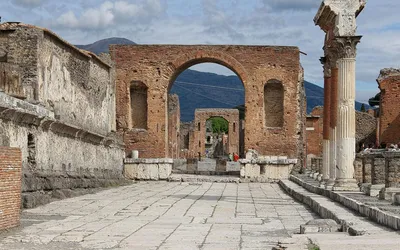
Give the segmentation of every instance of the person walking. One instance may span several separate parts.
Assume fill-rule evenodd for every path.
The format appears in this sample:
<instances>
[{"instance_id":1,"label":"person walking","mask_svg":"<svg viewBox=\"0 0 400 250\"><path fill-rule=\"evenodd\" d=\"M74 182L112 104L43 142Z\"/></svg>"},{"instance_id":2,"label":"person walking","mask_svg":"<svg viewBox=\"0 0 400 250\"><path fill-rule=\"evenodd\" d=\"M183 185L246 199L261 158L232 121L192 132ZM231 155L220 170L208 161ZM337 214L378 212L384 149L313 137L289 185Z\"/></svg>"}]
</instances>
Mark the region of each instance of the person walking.
<instances>
[{"instance_id":1,"label":"person walking","mask_svg":"<svg viewBox=\"0 0 400 250\"><path fill-rule=\"evenodd\" d=\"M228 157L229 161L233 161L233 157L232 153L229 153Z\"/></svg>"},{"instance_id":2,"label":"person walking","mask_svg":"<svg viewBox=\"0 0 400 250\"><path fill-rule=\"evenodd\" d=\"M237 155L235 151L233 155L233 159L236 163L239 159L239 155L238 154Z\"/></svg>"}]
</instances>

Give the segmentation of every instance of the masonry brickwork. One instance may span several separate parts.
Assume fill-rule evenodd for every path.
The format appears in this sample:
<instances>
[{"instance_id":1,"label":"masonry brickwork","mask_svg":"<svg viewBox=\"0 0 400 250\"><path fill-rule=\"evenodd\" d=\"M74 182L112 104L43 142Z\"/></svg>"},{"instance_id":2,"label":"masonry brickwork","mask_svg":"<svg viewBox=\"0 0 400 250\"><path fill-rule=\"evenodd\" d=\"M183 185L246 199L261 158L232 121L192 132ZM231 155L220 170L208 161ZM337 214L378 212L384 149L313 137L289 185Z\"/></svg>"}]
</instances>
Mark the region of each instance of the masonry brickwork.
<instances>
[{"instance_id":1,"label":"masonry brickwork","mask_svg":"<svg viewBox=\"0 0 400 250\"><path fill-rule=\"evenodd\" d=\"M306 121L307 130L306 135L307 155L319 156L319 158L322 154L322 150L323 130L323 106L319 106L314 108L309 116L307 116Z\"/></svg>"},{"instance_id":2,"label":"masonry brickwork","mask_svg":"<svg viewBox=\"0 0 400 250\"><path fill-rule=\"evenodd\" d=\"M122 139L115 132L115 85L112 79L113 73L111 66L90 52L83 51L69 44L52 32L38 27L20 23L0 23L0 67L3 71L0 75L7 75L1 79L0 88L4 91L0 91L0 146L20 148L22 153L22 198L24 207L32 207L49 202L51 198L71 196L72 189L85 189L113 185L124 182L122 173L124 153Z\"/></svg>"},{"instance_id":3,"label":"masonry brickwork","mask_svg":"<svg viewBox=\"0 0 400 250\"><path fill-rule=\"evenodd\" d=\"M206 125L206 121L210 118L215 117L221 117L225 119L229 123L228 132L228 148L227 152L234 153L238 154L239 150L239 111L236 109L195 109L195 121L194 138L194 142L193 149L195 153L200 152L202 156L205 156Z\"/></svg>"},{"instance_id":4,"label":"masonry brickwork","mask_svg":"<svg viewBox=\"0 0 400 250\"><path fill-rule=\"evenodd\" d=\"M169 153L170 157L176 159L180 157L181 144L180 131L180 108L179 97L175 94L170 94L168 97L168 129L169 129L168 133Z\"/></svg>"},{"instance_id":5,"label":"masonry brickwork","mask_svg":"<svg viewBox=\"0 0 400 250\"><path fill-rule=\"evenodd\" d=\"M400 142L400 107L399 103L400 97L400 69L395 69L391 68L381 70L379 78L377 80L379 87L381 91L380 110L380 128L379 130L380 134L379 138L380 142L391 143L396 143Z\"/></svg>"},{"instance_id":6,"label":"masonry brickwork","mask_svg":"<svg viewBox=\"0 0 400 250\"><path fill-rule=\"evenodd\" d=\"M307 116L307 123L306 121L307 129L307 140L306 138L307 146L307 155L310 155L311 157L318 156L318 157L322 156L323 130L323 107L320 106L315 108L309 116ZM356 111L356 152L360 151L362 144L369 146L370 144L375 145L376 141L377 119L373 116L368 113Z\"/></svg>"},{"instance_id":7,"label":"masonry brickwork","mask_svg":"<svg viewBox=\"0 0 400 250\"><path fill-rule=\"evenodd\" d=\"M14 227L19 226L20 222L21 194L21 181L22 175L21 171L22 165L21 153L20 149L16 148L2 147L0 145L0 230L2 230Z\"/></svg>"},{"instance_id":8,"label":"masonry brickwork","mask_svg":"<svg viewBox=\"0 0 400 250\"><path fill-rule=\"evenodd\" d=\"M246 149L253 148L263 155L285 155L291 157L300 157L304 148L303 132L305 117L304 105L300 105L303 101L304 86L302 80L302 70L299 60L299 49L295 47L263 46L234 46L226 45L220 46L198 45L111 45L110 52L116 66L117 108L117 128L123 134L127 152L134 149L139 151L141 156L146 158L169 157L168 142L168 131L167 104L168 92L178 75L188 68L198 63L211 62L220 64L227 67L236 73L243 83L246 96L246 112L244 144ZM130 126L130 117L131 111L129 87L133 81L142 81L148 88L148 119L146 131L136 130ZM271 81L282 83L283 98L282 123L280 127L267 127L264 109L264 89L266 82Z\"/></svg>"}]
</instances>

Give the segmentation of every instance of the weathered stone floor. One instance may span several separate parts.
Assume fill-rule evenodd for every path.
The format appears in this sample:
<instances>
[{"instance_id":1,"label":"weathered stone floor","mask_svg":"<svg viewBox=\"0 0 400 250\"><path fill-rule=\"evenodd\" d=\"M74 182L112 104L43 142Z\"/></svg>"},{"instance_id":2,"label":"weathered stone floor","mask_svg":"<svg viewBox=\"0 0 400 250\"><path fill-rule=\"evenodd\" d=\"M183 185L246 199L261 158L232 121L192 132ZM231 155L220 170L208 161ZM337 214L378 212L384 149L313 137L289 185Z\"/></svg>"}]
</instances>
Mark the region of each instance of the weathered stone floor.
<instances>
[{"instance_id":1,"label":"weathered stone floor","mask_svg":"<svg viewBox=\"0 0 400 250\"><path fill-rule=\"evenodd\" d=\"M280 241L290 240L291 236L297 233L301 224L318 217L306 207L298 203L280 189L277 184L257 183L197 183L142 182L131 185L107 190L97 193L55 202L33 209L24 211L22 217L23 226L0 236L0 249L158 249L271 249ZM295 239L295 244L303 250L306 243Z\"/></svg>"}]
</instances>

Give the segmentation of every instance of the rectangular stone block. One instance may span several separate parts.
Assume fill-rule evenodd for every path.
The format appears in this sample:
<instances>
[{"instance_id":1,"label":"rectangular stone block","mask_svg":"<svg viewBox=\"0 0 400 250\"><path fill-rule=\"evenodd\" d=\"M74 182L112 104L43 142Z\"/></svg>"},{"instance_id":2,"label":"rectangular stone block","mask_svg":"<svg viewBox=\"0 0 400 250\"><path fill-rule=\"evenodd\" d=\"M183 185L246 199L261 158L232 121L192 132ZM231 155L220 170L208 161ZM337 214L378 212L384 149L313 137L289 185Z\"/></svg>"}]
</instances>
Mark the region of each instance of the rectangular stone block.
<instances>
[{"instance_id":1,"label":"rectangular stone block","mask_svg":"<svg viewBox=\"0 0 400 250\"><path fill-rule=\"evenodd\" d=\"M172 165L170 164L159 164L158 167L159 175L159 179L161 180L165 180L171 175L172 171Z\"/></svg>"}]
</instances>

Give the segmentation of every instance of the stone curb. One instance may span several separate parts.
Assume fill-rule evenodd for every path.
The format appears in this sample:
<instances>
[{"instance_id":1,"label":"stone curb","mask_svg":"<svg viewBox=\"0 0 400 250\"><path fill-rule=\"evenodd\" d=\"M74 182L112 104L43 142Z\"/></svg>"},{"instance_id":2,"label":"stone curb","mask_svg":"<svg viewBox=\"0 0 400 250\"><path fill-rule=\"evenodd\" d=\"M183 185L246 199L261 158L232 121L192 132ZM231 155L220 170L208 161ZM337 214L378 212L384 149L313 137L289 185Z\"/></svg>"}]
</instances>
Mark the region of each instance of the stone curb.
<instances>
[{"instance_id":1,"label":"stone curb","mask_svg":"<svg viewBox=\"0 0 400 250\"><path fill-rule=\"evenodd\" d=\"M351 209L375 222L388 227L396 230L400 230L400 216L396 216L388 213L379 209L379 208L367 205L362 202L349 198L337 192L314 186L301 180L301 179L295 176L291 175L290 180L306 189L311 192L317 194L322 195L334 201L338 202L346 207Z\"/></svg>"},{"instance_id":2,"label":"stone curb","mask_svg":"<svg viewBox=\"0 0 400 250\"><path fill-rule=\"evenodd\" d=\"M354 216L345 209L344 208L335 210L333 206L329 204L334 202L323 196L315 194L309 192L303 188L299 187L290 187L291 184L298 185L288 180L283 180L278 183L288 194L297 200L309 206L313 211L317 213L323 218L327 219L331 219L335 221L341 225L341 231L348 232L352 235L363 235L367 231L363 228L358 226L352 219Z\"/></svg>"}]
</instances>

